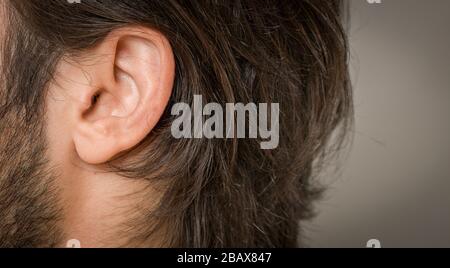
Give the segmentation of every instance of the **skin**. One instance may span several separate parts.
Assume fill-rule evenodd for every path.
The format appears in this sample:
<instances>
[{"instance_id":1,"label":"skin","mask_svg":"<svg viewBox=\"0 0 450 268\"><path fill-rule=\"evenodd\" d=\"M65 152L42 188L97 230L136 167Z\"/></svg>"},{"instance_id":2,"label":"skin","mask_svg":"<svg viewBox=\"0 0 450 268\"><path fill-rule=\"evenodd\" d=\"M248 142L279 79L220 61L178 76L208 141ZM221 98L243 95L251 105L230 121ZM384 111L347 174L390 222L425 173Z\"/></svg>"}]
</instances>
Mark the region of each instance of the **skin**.
<instances>
[{"instance_id":1,"label":"skin","mask_svg":"<svg viewBox=\"0 0 450 268\"><path fill-rule=\"evenodd\" d=\"M9 12L0 16L8 19L0 24L6 32L0 41L0 140L0 247L64 247L69 239L78 239L83 247L251 247L295 247L303 226L298 223L313 216L313 201L320 197L321 188L313 178L328 158L325 154L339 149L351 124L351 90L348 82L346 37L340 23L339 1L285 1L286 6L271 1L255 2L200 1L184 6L183 1L124 1L116 4L96 1L68 9L65 2L0 0L0 7L7 3ZM280 103L284 109L280 114L280 143L276 150L261 150L261 144L252 139L177 139L170 133L174 120L167 103L195 103L195 93L201 93L206 100L221 103ZM173 52L167 37L176 50L178 64L176 86L173 93L175 66Z\"/></svg>"},{"instance_id":2,"label":"skin","mask_svg":"<svg viewBox=\"0 0 450 268\"><path fill-rule=\"evenodd\" d=\"M58 219L51 222L43 222L41 226L53 226L53 230L59 230L60 236L51 238L55 241L53 246L64 247L69 239L78 239L83 247L150 246L162 246L160 234L156 234L137 245L130 242L130 238L137 236L139 232L132 228L157 204L162 192L145 180L129 179L108 171L106 164L120 154L138 145L154 128L163 114L172 91L175 68L173 52L166 38L158 32L147 28L132 27L115 30L100 44L76 57L66 56L58 64L54 77L48 88L45 104L45 117L40 124L45 131L40 141L30 142L45 148L45 167L35 164L34 171L52 170L52 176L31 176L38 181L50 181L54 191L50 192L50 187L45 186L42 199L50 197L57 201L52 202ZM8 159L0 158L0 167L4 169L0 174L0 186L6 186L7 174L12 173L24 155L29 154L29 149ZM16 246L14 239L5 235L11 231L5 222L7 217L2 217L1 222L5 246ZM27 215L14 215L10 220L17 226L22 226ZM0 139L0 148L6 148L14 135ZM5 187L3 196L15 197L11 187ZM44 230L39 233L40 240L47 235L50 240L50 230ZM4 32L0 29L0 40L4 40ZM13 210L14 201L5 211ZM37 190L30 186L27 193ZM0 120L0 124L5 124L6 118ZM26 142L34 139L30 134ZM45 241L36 244L47 246ZM7 90L2 84L0 90ZM30 148L24 143L24 148ZM36 210L37 215L42 212Z\"/></svg>"}]
</instances>

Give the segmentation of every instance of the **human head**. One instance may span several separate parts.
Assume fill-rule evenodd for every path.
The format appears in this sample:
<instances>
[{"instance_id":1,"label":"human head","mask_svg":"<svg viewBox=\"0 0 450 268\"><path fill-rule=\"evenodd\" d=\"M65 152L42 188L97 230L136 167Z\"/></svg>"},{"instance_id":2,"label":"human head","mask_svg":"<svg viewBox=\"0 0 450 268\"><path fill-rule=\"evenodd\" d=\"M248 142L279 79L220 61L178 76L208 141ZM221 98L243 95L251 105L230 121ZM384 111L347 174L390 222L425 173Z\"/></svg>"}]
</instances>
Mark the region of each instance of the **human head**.
<instances>
[{"instance_id":1,"label":"human head","mask_svg":"<svg viewBox=\"0 0 450 268\"><path fill-rule=\"evenodd\" d=\"M256 247L289 247L297 245L298 222L311 216L311 203L319 193L312 180L314 164L323 156L332 135L338 126L345 130L351 118L351 95L347 66L347 40L342 24L342 1L176 1L127 0L119 1L84 1L73 5L67 1L9 0L4 7L5 37L2 46L1 74L4 84L0 90L0 127L2 155L0 159L0 242L10 246L61 246L63 239L78 238L89 246ZM201 95L205 102L228 103L278 103L280 107L279 146L272 150L261 150L259 141L250 139L175 139L171 134L171 125L176 118L169 112L175 103L193 104L194 95Z\"/></svg>"}]
</instances>

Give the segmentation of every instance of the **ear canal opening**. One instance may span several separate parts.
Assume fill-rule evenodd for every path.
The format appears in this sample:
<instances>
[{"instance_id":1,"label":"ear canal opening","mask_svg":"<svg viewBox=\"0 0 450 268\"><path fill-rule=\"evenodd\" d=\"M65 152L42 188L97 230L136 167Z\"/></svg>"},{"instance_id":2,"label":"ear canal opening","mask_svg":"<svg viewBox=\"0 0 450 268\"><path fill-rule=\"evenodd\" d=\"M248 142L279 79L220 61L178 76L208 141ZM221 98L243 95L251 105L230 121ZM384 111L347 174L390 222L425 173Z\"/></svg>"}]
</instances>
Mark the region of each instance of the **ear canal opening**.
<instances>
[{"instance_id":1,"label":"ear canal opening","mask_svg":"<svg viewBox=\"0 0 450 268\"><path fill-rule=\"evenodd\" d=\"M91 107L95 106L97 103L101 95L101 93L99 92L97 92L92 96L91 101Z\"/></svg>"},{"instance_id":2,"label":"ear canal opening","mask_svg":"<svg viewBox=\"0 0 450 268\"><path fill-rule=\"evenodd\" d=\"M90 105L88 109L84 111L83 116L85 116L89 114L95 109L97 104L98 104L99 100L100 99L102 94L102 90L97 90L92 96L90 101Z\"/></svg>"}]
</instances>

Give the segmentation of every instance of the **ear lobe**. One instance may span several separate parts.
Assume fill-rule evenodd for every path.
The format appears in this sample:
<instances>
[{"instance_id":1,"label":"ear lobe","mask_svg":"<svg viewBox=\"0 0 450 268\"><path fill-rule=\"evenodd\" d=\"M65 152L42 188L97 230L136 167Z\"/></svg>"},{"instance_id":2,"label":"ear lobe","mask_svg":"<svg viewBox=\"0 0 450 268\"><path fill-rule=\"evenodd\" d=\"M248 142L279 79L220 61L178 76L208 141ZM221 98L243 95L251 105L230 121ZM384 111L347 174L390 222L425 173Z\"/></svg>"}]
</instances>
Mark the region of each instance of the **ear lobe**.
<instances>
[{"instance_id":1,"label":"ear lobe","mask_svg":"<svg viewBox=\"0 0 450 268\"><path fill-rule=\"evenodd\" d=\"M134 27L116 30L112 33L87 56L101 59L95 64L91 64L82 69L87 72L95 87L82 89L80 99L84 100L76 109L76 118L73 139L78 154L82 160L90 164L101 164L107 162L120 153L130 149L138 144L149 134L159 121L166 107L171 96L175 72L175 62L172 49L168 41L161 33L147 28Z\"/></svg>"}]
</instances>

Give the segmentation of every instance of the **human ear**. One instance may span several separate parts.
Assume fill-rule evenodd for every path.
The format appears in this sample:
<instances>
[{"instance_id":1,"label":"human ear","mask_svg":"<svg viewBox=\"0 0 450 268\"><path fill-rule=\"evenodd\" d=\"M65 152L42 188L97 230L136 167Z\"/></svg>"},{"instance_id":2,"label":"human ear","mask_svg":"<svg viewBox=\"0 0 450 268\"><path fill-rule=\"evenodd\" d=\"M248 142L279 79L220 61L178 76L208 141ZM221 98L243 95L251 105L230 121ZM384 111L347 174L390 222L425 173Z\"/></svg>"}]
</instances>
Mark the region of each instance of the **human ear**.
<instances>
[{"instance_id":1,"label":"human ear","mask_svg":"<svg viewBox=\"0 0 450 268\"><path fill-rule=\"evenodd\" d=\"M71 106L73 110L72 114L74 118L73 139L76 151L81 159L88 164L101 164L113 159L117 155L132 148L137 145L149 134L159 121L165 110L171 96L175 73L175 62L173 52L169 42L164 35L157 31L148 28L138 27L120 28L111 33L99 44L83 54L82 58L94 59L94 62L83 66L83 73L89 77L89 86L79 86L76 93L78 101L75 105Z\"/></svg>"}]
</instances>

